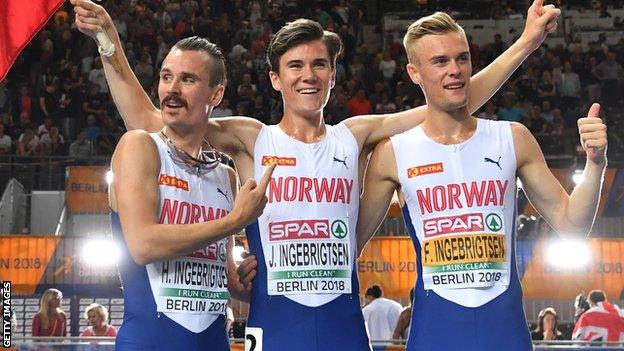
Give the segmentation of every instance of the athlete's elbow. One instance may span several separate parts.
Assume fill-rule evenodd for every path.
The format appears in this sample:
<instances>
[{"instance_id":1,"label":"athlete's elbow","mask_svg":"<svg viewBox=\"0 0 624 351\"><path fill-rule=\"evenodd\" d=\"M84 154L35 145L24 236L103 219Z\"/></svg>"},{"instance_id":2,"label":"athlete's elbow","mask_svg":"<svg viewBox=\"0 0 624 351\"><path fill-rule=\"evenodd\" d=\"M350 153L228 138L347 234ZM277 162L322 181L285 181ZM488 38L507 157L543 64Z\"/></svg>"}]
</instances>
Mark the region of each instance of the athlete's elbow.
<instances>
[{"instance_id":1,"label":"athlete's elbow","mask_svg":"<svg viewBox=\"0 0 624 351\"><path fill-rule=\"evenodd\" d=\"M156 261L146 250L140 249L136 249L134 250L130 249L130 255L135 263L138 265L143 266L147 265L155 261Z\"/></svg>"},{"instance_id":2,"label":"athlete's elbow","mask_svg":"<svg viewBox=\"0 0 624 351\"><path fill-rule=\"evenodd\" d=\"M133 261L138 265L144 266L159 260L157 247L156 248L148 242L132 243L128 242L128 250Z\"/></svg>"}]
</instances>

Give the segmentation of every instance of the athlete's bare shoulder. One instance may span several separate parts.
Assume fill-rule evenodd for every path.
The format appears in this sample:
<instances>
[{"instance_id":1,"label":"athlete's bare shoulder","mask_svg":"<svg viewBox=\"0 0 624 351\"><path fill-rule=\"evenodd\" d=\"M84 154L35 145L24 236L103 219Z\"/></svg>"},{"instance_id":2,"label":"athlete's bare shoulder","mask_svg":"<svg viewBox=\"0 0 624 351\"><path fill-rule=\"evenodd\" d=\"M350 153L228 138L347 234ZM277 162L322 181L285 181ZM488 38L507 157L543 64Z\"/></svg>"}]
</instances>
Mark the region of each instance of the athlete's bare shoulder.
<instances>
[{"instance_id":1,"label":"athlete's bare shoulder","mask_svg":"<svg viewBox=\"0 0 624 351\"><path fill-rule=\"evenodd\" d=\"M230 117L214 118L210 119L210 127L208 133L208 138L211 143L218 148L228 153L236 154L242 152L253 155L253 149L259 132L264 124L258 120L248 117L234 116Z\"/></svg>"}]
</instances>

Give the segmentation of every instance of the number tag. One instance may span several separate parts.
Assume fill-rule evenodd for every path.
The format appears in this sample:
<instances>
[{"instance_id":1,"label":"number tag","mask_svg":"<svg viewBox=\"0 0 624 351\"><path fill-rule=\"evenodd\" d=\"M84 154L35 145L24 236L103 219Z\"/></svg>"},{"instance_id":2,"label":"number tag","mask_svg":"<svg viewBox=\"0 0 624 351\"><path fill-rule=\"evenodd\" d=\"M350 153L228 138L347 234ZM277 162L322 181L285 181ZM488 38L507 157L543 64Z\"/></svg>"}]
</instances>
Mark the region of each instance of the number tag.
<instances>
[{"instance_id":1,"label":"number tag","mask_svg":"<svg viewBox=\"0 0 624 351\"><path fill-rule=\"evenodd\" d=\"M262 351L263 328L253 327L246 327L245 332L245 351Z\"/></svg>"}]
</instances>

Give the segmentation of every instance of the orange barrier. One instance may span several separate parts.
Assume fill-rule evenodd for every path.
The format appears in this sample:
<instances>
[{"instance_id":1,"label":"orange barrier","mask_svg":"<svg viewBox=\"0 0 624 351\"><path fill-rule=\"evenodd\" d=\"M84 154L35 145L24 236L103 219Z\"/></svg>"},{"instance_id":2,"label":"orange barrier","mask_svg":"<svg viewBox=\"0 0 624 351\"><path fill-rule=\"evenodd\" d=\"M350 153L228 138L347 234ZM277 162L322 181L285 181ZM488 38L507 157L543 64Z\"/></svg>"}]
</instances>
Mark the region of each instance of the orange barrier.
<instances>
[{"instance_id":1,"label":"orange barrier","mask_svg":"<svg viewBox=\"0 0 624 351\"><path fill-rule=\"evenodd\" d=\"M69 175L66 188L66 197L70 213L109 213L108 198L108 185L106 181L106 173L109 167L103 166L73 166L69 168Z\"/></svg>"},{"instance_id":2,"label":"orange barrier","mask_svg":"<svg viewBox=\"0 0 624 351\"><path fill-rule=\"evenodd\" d=\"M591 261L587 266L575 269L554 267L548 260L547 250L552 239L542 239L537 242L533 250L532 258L526 269L524 276L522 280L524 297L533 298L571 299L581 291L587 293L593 289L602 289L611 300L621 299L624 293L624 240L600 238L587 241L591 252Z\"/></svg>"},{"instance_id":3,"label":"orange barrier","mask_svg":"<svg viewBox=\"0 0 624 351\"><path fill-rule=\"evenodd\" d=\"M408 298L409 291L414 285L416 277L416 259L413 245L409 237L376 237L371 240L365 248L357 263L358 273L360 284L360 293L363 297L366 288L374 284L380 285L384 291L384 296L395 299Z\"/></svg>"},{"instance_id":4,"label":"orange barrier","mask_svg":"<svg viewBox=\"0 0 624 351\"><path fill-rule=\"evenodd\" d=\"M33 294L43 275L49 263L60 240L60 237L50 236L39 237L27 236L0 236L0 280L12 281L12 292L15 294Z\"/></svg>"}]
</instances>

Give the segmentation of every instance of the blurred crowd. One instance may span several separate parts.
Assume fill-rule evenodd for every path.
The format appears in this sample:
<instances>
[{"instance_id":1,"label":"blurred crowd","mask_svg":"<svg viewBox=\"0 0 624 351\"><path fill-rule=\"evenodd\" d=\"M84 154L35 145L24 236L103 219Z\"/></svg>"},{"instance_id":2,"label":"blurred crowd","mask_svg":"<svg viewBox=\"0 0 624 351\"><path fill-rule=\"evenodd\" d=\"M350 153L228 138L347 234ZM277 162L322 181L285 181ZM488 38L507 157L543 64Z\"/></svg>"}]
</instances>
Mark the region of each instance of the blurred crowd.
<instances>
[{"instance_id":1,"label":"blurred crowd","mask_svg":"<svg viewBox=\"0 0 624 351\"><path fill-rule=\"evenodd\" d=\"M264 51L272 34L288 21L300 17L312 18L329 30L339 34L345 46L336 68L336 84L325 112L326 121L332 125L354 115L402 111L425 103L421 90L409 80L405 69L406 59L400 33L385 33L380 36L380 44L374 47L364 40L365 7L363 2L342 0L321 2L275 1L144 0L140 1L109 1L104 4L114 21L124 45L127 56L141 84L156 104L157 72L169 47L182 38L192 35L207 37L221 47L228 59L228 83L225 99L213 112L213 116L246 115L271 124L278 122L282 112L280 95L270 87ZM95 42L78 32L72 25L73 16L68 2L53 17L20 56L5 81L0 82L0 154L34 155L68 155L74 157L109 156L124 130L122 122L112 102ZM477 115L482 118L522 121L537 137L548 155L575 151L563 147L564 136L576 136L576 119L587 112L590 102L601 102L610 130L610 154L619 153L622 148L619 120L623 113L624 64L624 38L615 45L607 45L604 34L593 42L584 42L571 33L560 46L544 45L531 55L499 92ZM479 71L505 50L513 41L497 33L488 44L479 46L469 38L474 72ZM499 0L497 8L506 13L516 9Z\"/></svg>"}]
</instances>

